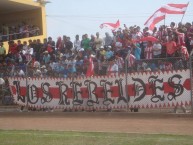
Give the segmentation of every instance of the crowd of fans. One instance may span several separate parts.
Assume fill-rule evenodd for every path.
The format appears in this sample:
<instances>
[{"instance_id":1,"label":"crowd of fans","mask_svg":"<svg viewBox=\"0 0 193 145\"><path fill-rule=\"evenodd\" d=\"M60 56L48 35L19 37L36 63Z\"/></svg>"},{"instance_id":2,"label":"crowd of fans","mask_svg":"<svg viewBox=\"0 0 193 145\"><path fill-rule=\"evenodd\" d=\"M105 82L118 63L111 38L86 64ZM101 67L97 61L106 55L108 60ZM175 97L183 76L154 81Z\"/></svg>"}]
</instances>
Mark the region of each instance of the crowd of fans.
<instances>
[{"instance_id":1,"label":"crowd of fans","mask_svg":"<svg viewBox=\"0 0 193 145\"><path fill-rule=\"evenodd\" d=\"M17 42L9 41L9 50L7 55L2 42L0 44L0 65L10 69L1 69L0 71L1 77L9 75L10 76L19 76L40 77L60 77L64 78L69 77L99 75L107 75L117 73L141 71L157 71L162 70L185 69L189 66L188 59L189 61L189 55L192 51L193 45L193 27L191 23L181 24L183 23L176 24L173 22L168 26L161 26L151 31L145 28L142 31L139 26L135 26L127 27L125 24L123 29L119 29L111 32L113 34L105 33L105 38L101 38L98 32L94 35L89 36L85 33L80 39L79 35L75 35L75 40L73 43L68 36L58 37L56 43L50 36L42 42L38 39L22 43L19 39ZM28 66L28 71L26 71L26 66ZM91 65L94 64L94 67Z\"/></svg>"},{"instance_id":2,"label":"crowd of fans","mask_svg":"<svg viewBox=\"0 0 193 145\"><path fill-rule=\"evenodd\" d=\"M40 31L39 27L38 27L35 25L28 25L27 23L23 22L17 25L12 25L2 24L0 28L1 28L0 31L0 40L1 42L14 40L19 39L31 37L40 35Z\"/></svg>"}]
</instances>

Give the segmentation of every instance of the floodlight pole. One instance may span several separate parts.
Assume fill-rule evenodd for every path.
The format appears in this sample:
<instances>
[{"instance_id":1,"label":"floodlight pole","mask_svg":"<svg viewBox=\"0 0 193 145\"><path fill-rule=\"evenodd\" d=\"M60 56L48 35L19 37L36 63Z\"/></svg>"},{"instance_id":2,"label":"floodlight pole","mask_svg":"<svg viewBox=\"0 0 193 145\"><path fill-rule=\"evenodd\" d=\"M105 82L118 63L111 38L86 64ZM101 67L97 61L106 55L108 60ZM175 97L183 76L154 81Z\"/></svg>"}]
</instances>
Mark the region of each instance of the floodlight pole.
<instances>
[{"instance_id":1,"label":"floodlight pole","mask_svg":"<svg viewBox=\"0 0 193 145\"><path fill-rule=\"evenodd\" d=\"M28 111L28 107L29 103L28 105L29 96L28 83L28 67L29 63L33 60L31 58L30 60L26 65L26 94L27 100L26 107Z\"/></svg>"}]
</instances>

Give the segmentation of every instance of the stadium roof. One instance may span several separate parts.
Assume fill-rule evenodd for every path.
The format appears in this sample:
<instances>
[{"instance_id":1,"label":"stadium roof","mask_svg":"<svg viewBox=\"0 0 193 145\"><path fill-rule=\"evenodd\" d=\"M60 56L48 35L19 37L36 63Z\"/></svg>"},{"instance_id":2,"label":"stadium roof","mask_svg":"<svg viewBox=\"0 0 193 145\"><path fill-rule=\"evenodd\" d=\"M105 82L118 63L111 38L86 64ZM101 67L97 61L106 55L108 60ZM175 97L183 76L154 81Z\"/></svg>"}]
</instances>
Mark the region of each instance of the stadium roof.
<instances>
[{"instance_id":1,"label":"stadium roof","mask_svg":"<svg viewBox=\"0 0 193 145\"><path fill-rule=\"evenodd\" d=\"M15 12L23 11L35 9L41 6L40 5L40 4L35 2L32 0L0 0L0 14L3 14Z\"/></svg>"}]
</instances>

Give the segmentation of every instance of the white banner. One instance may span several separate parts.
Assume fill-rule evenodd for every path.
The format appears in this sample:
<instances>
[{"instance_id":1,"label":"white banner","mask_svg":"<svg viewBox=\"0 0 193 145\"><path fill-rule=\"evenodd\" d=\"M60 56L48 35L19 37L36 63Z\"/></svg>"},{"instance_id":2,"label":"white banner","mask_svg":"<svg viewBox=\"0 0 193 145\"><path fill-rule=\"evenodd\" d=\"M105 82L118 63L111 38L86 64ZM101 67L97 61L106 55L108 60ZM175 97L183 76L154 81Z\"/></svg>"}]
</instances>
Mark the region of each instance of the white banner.
<instances>
[{"instance_id":1,"label":"white banner","mask_svg":"<svg viewBox=\"0 0 193 145\"><path fill-rule=\"evenodd\" d=\"M114 109L135 108L158 108L169 107L178 105L190 105L191 101L190 88L190 70L184 70L180 71L154 72L132 73L127 75L113 76L97 76L89 78L85 77L74 78L74 80L70 79L52 78L9 78L10 87L16 104L27 106L39 108L50 108L83 109L88 110L93 109L100 110L110 108Z\"/></svg>"}]
</instances>

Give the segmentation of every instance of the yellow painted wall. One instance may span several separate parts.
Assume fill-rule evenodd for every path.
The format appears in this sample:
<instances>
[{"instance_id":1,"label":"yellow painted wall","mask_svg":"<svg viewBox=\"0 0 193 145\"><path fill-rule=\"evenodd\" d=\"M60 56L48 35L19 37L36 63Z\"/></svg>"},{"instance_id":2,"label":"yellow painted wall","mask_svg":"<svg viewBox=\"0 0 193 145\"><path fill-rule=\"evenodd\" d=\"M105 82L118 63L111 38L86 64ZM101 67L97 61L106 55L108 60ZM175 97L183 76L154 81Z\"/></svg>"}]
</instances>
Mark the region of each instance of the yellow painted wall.
<instances>
[{"instance_id":1,"label":"yellow painted wall","mask_svg":"<svg viewBox=\"0 0 193 145\"><path fill-rule=\"evenodd\" d=\"M32 0L8 0L12 2L19 3L28 5L37 6L41 6L39 3L35 2Z\"/></svg>"},{"instance_id":2,"label":"yellow painted wall","mask_svg":"<svg viewBox=\"0 0 193 145\"><path fill-rule=\"evenodd\" d=\"M3 20L2 23L5 23L9 25L14 24L18 24L23 21L28 23L29 24L37 25L40 29L40 31L41 35L36 37L32 37L24 39L19 39L23 42L24 41L28 41L29 39L33 40L36 39L40 39L43 43L43 39L46 38L47 38L47 34L46 19L46 15L45 6L42 6L38 3L34 2L31 0L9 0L12 1L17 2L28 5L37 6L37 9L29 10L30 11L15 12L8 14L6 14L0 15L1 20ZM4 42L4 46L8 52L8 42ZM16 39L15 41L17 41Z\"/></svg>"}]
</instances>

